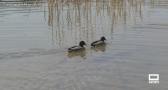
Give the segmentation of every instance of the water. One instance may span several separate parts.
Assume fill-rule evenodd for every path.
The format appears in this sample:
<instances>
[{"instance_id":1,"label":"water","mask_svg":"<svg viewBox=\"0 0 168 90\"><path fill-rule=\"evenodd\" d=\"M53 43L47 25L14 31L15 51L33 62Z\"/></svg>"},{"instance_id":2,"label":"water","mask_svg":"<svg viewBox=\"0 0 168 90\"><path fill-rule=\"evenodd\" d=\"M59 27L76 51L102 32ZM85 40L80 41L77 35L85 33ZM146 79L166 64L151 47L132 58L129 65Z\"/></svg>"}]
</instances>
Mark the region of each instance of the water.
<instances>
[{"instance_id":1,"label":"water","mask_svg":"<svg viewBox=\"0 0 168 90\"><path fill-rule=\"evenodd\" d=\"M0 78L0 89L5 90L66 90L108 90L112 89L117 90L134 90L138 89L145 90L167 90L168 78L167 80L168 71L167 70L168 66L167 62L168 54L168 43L167 38L168 20L168 1L164 0L109 0L105 1L97 0L87 1L77 0L68 2L68 0L55 2L54 0L43 1L39 0L25 1L8 1L2 0L0 3ZM77 45L82 40L86 41L88 45L85 51L74 53L66 53L67 48L73 45ZM107 36L107 45L92 49L89 47L89 43L100 38L102 36ZM160 84L156 85L152 85L148 84L148 74L155 73L160 74Z\"/></svg>"}]
</instances>

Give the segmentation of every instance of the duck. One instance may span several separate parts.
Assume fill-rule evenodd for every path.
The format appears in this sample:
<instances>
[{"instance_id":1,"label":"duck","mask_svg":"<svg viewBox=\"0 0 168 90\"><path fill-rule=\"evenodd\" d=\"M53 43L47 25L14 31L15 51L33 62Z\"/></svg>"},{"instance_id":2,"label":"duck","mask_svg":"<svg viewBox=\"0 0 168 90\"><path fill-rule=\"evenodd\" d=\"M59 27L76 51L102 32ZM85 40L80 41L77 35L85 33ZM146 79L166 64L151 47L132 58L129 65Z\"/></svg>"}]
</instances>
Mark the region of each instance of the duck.
<instances>
[{"instance_id":1,"label":"duck","mask_svg":"<svg viewBox=\"0 0 168 90\"><path fill-rule=\"evenodd\" d=\"M68 52L77 51L84 50L86 48L84 46L86 45L85 41L80 41L78 46L73 46L69 48L68 47Z\"/></svg>"},{"instance_id":2,"label":"duck","mask_svg":"<svg viewBox=\"0 0 168 90\"><path fill-rule=\"evenodd\" d=\"M95 41L91 43L91 47L94 47L105 44L105 41L106 39L103 35L100 39L100 40Z\"/></svg>"}]
</instances>

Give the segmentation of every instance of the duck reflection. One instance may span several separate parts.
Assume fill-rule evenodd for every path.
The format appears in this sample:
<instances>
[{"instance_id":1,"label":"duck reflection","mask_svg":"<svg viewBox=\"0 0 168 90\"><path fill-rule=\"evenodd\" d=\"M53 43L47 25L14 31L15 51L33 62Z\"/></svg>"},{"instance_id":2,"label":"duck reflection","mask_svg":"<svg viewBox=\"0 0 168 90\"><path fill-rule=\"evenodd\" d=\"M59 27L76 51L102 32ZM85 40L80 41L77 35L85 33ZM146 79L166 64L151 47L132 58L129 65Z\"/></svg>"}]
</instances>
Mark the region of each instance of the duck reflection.
<instances>
[{"instance_id":1,"label":"duck reflection","mask_svg":"<svg viewBox=\"0 0 168 90\"><path fill-rule=\"evenodd\" d=\"M102 44L97 45L94 47L92 47L90 48L96 52L105 52L106 50L106 43L102 43Z\"/></svg>"},{"instance_id":2,"label":"duck reflection","mask_svg":"<svg viewBox=\"0 0 168 90\"><path fill-rule=\"evenodd\" d=\"M85 48L82 49L77 51L72 51L67 53L69 54L67 55L69 58L80 57L84 59L86 59L86 52Z\"/></svg>"}]
</instances>

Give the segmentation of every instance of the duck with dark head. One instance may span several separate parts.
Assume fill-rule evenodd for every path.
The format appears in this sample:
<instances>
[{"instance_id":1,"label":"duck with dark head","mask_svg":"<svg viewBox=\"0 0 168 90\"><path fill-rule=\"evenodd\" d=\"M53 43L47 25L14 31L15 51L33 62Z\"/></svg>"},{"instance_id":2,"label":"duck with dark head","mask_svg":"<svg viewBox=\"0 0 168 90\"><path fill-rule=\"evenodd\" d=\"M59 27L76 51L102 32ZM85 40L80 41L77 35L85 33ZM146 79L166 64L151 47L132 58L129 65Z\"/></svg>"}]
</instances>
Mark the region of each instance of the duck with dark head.
<instances>
[{"instance_id":1,"label":"duck with dark head","mask_svg":"<svg viewBox=\"0 0 168 90\"><path fill-rule=\"evenodd\" d=\"M77 51L84 50L86 48L84 46L86 45L85 41L80 41L79 45L77 46L75 46L68 48L68 52Z\"/></svg>"},{"instance_id":2,"label":"duck with dark head","mask_svg":"<svg viewBox=\"0 0 168 90\"><path fill-rule=\"evenodd\" d=\"M91 47L95 47L98 46L106 44L105 43L106 38L103 36L100 38L100 40L95 41L91 43Z\"/></svg>"}]
</instances>

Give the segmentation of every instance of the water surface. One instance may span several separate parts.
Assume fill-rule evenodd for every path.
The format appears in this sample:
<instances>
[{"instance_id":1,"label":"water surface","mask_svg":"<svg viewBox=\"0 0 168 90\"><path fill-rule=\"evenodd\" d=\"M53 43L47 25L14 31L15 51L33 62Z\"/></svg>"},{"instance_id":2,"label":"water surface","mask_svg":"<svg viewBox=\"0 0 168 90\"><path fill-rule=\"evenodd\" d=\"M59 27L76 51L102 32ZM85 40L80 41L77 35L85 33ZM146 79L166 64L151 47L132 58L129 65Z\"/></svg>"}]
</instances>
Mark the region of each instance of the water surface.
<instances>
[{"instance_id":1,"label":"water surface","mask_svg":"<svg viewBox=\"0 0 168 90\"><path fill-rule=\"evenodd\" d=\"M167 90L168 78L168 73L167 69L168 67L167 61L168 55L168 43L167 38L168 20L168 1L164 0L108 0L104 1L98 0L56 0L58 1L53 0L43 1L39 0L11 1L1 0L0 3L0 74L0 89L5 90L56 90L54 89L63 90L108 90L112 89L117 90L134 90L138 89L145 90ZM66 53L67 48L73 45L77 45L82 40L86 41L88 44L86 51L82 51L78 53ZM89 47L89 43L100 38L102 36L107 36L107 45L92 49ZM160 74L160 84L156 85L152 85L148 84L148 74L155 73Z\"/></svg>"}]
</instances>

